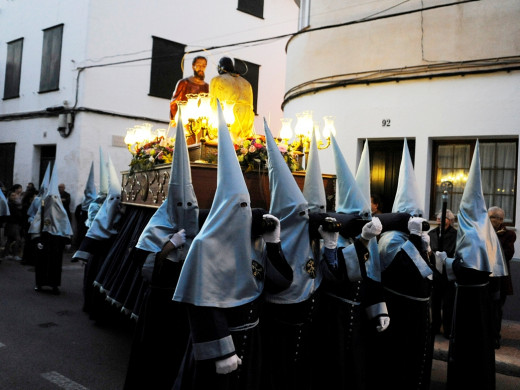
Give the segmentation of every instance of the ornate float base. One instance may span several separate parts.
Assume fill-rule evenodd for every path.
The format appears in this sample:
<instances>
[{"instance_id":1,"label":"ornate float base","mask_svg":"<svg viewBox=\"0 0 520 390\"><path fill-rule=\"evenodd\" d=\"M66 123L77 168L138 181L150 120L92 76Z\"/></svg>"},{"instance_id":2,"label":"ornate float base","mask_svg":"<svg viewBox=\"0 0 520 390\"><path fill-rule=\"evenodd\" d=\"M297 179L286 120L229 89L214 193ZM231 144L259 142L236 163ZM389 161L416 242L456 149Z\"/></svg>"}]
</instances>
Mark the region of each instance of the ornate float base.
<instances>
[{"instance_id":1,"label":"ornate float base","mask_svg":"<svg viewBox=\"0 0 520 390\"><path fill-rule=\"evenodd\" d=\"M171 164L164 164L147 171L139 171L130 176L128 171L122 172L122 203L146 207L158 208L167 197L170 178ZM210 209L216 191L217 183L217 164L192 162L191 167L192 180L195 192L200 209ZM270 197L268 173L266 169L255 171L244 172L244 178L250 194L251 202L251 207L269 209ZM327 198L327 210L335 210L335 205L336 179L334 175L323 175L323 179ZM292 173L299 187L303 190L305 171Z\"/></svg>"}]
</instances>

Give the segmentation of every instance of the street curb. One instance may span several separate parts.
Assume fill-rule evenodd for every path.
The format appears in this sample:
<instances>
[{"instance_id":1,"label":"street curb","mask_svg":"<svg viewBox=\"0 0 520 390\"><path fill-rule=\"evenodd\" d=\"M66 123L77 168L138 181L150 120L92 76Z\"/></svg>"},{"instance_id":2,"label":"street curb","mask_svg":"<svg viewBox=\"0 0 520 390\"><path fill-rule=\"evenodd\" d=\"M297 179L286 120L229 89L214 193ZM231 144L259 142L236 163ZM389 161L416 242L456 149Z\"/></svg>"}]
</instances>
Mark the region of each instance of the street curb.
<instances>
[{"instance_id":1,"label":"street curb","mask_svg":"<svg viewBox=\"0 0 520 390\"><path fill-rule=\"evenodd\" d=\"M510 376L520 377L520 366L514 361L506 356L495 355L495 372L501 374L505 375ZM448 358L448 348L449 344L448 340L444 340L440 342L436 341L434 349L433 359L442 361L447 362Z\"/></svg>"}]
</instances>

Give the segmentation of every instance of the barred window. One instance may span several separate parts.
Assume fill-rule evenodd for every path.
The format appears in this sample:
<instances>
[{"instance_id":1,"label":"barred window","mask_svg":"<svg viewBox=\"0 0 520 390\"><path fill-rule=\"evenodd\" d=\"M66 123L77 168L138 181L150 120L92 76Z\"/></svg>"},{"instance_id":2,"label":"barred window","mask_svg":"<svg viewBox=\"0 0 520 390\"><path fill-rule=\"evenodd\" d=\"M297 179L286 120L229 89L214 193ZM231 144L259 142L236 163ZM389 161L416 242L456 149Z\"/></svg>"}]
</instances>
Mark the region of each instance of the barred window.
<instances>
[{"instance_id":1,"label":"barred window","mask_svg":"<svg viewBox=\"0 0 520 390\"><path fill-rule=\"evenodd\" d=\"M61 24L44 30L41 67L40 84L39 92L47 92L54 91L59 89L59 85L61 62L62 41L63 31L63 24Z\"/></svg>"},{"instance_id":2,"label":"barred window","mask_svg":"<svg viewBox=\"0 0 520 390\"><path fill-rule=\"evenodd\" d=\"M149 95L161 98L170 99L178 81L183 78L183 73L181 65L185 50L186 45L156 37L153 37L152 57L150 81Z\"/></svg>"},{"instance_id":3,"label":"barred window","mask_svg":"<svg viewBox=\"0 0 520 390\"><path fill-rule=\"evenodd\" d=\"M503 140L479 140L482 184L483 193L487 207L496 206L501 207L505 212L505 224L513 224L516 210L516 188L517 166L518 140L514 139L505 139ZM457 213L468 176L476 140L449 141L434 141L433 147L432 198L431 196L430 218L434 219L435 214L441 210L442 202L442 194L445 188L448 192L448 201L447 208Z\"/></svg>"},{"instance_id":4,"label":"barred window","mask_svg":"<svg viewBox=\"0 0 520 390\"><path fill-rule=\"evenodd\" d=\"M4 99L15 98L19 97L19 92L21 73L21 69L23 45L23 38L21 38L7 43L7 49L6 68L4 88Z\"/></svg>"},{"instance_id":5,"label":"barred window","mask_svg":"<svg viewBox=\"0 0 520 390\"><path fill-rule=\"evenodd\" d=\"M259 18L263 18L263 14L264 2L263 0L238 0L237 10L250 14Z\"/></svg>"}]
</instances>

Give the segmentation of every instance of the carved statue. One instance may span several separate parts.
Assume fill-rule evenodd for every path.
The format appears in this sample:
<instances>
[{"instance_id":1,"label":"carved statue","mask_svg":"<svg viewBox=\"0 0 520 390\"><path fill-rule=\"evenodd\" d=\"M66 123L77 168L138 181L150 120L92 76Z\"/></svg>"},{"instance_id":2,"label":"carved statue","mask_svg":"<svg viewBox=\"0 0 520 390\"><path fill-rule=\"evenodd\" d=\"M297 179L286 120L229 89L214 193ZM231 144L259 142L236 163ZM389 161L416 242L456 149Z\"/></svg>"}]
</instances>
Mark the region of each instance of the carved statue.
<instances>
[{"instance_id":1,"label":"carved statue","mask_svg":"<svg viewBox=\"0 0 520 390\"><path fill-rule=\"evenodd\" d=\"M253 91L250 83L239 74L235 70L233 62L229 57L222 57L219 61L218 68L217 68L219 75L214 77L210 82L209 92L211 97L212 108L216 109L217 99L222 102L225 101L235 101L234 107L235 121L230 128L231 136L234 143L239 144L246 138L254 136L254 130L253 128L255 115L253 109Z\"/></svg>"}]
</instances>

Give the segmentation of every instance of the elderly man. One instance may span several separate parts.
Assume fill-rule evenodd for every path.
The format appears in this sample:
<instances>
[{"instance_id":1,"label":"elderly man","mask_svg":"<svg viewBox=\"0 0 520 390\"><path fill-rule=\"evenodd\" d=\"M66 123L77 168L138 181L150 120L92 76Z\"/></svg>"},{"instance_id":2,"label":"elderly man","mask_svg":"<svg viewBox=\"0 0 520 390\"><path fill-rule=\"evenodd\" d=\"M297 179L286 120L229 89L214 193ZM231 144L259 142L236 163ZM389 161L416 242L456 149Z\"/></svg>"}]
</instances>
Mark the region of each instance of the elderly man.
<instances>
[{"instance_id":1,"label":"elderly man","mask_svg":"<svg viewBox=\"0 0 520 390\"><path fill-rule=\"evenodd\" d=\"M71 198L71 194L64 190L66 188L64 183L59 183L58 188L61 200L70 222L71 218L70 208Z\"/></svg>"},{"instance_id":2,"label":"elderly man","mask_svg":"<svg viewBox=\"0 0 520 390\"><path fill-rule=\"evenodd\" d=\"M513 230L508 230L504 224L504 219L505 215L504 210L497 206L493 206L488 209L488 215L492 225L497 235L504 254L504 258L506 262L507 276L493 278L489 289L492 291L494 323L495 345L495 349L500 349L501 329L501 325L503 313L503 309L507 295L513 295L513 286L510 271L510 261L513 256L515 251L514 246L516 239L516 234Z\"/></svg>"}]
</instances>

